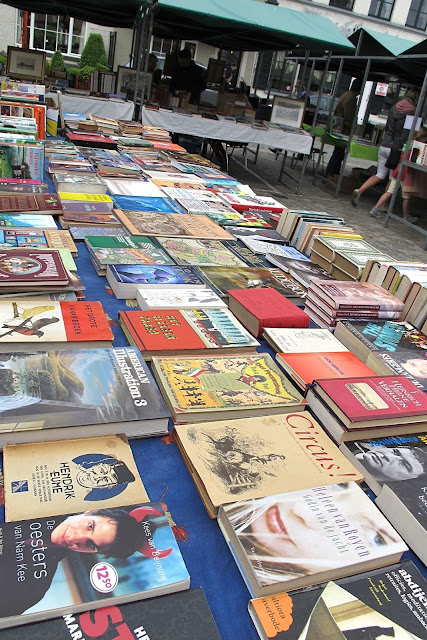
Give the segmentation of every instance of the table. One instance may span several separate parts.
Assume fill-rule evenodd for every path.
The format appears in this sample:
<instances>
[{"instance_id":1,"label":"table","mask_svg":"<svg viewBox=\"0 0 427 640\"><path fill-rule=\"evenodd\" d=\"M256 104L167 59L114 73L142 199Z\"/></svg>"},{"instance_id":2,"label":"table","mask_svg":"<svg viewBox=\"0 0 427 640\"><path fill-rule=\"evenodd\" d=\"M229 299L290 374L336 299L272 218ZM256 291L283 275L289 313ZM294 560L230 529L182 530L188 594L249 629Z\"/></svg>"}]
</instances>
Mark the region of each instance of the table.
<instances>
[{"instance_id":1,"label":"table","mask_svg":"<svg viewBox=\"0 0 427 640\"><path fill-rule=\"evenodd\" d=\"M103 98L99 98L87 96L82 96L72 95L64 93L62 96L63 109L65 113L80 113L87 117L90 113L97 116L116 120L120 119L127 120L132 120L134 109L134 103L129 101L119 102L114 101ZM57 93L49 92L45 96L52 98L58 103Z\"/></svg>"}]
</instances>

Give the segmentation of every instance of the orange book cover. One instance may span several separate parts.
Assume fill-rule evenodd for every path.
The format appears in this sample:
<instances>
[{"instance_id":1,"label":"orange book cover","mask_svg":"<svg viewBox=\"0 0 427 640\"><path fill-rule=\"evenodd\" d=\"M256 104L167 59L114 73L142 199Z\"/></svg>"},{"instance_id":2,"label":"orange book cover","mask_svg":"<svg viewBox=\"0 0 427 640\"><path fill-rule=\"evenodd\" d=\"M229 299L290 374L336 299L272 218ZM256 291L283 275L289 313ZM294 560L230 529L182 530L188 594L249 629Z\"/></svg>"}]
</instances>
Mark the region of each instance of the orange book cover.
<instances>
[{"instance_id":1,"label":"orange book cover","mask_svg":"<svg viewBox=\"0 0 427 640\"><path fill-rule=\"evenodd\" d=\"M60 305L67 338L67 341L113 340L114 336L101 303L97 301L79 301L75 302L67 301L61 301Z\"/></svg>"},{"instance_id":2,"label":"orange book cover","mask_svg":"<svg viewBox=\"0 0 427 640\"><path fill-rule=\"evenodd\" d=\"M348 377L371 377L377 375L373 371L351 352L326 352L324 353L302 353L296 354L278 353L277 358L279 362L294 380L298 383L300 387L306 387L311 384L314 380L321 379L341 378Z\"/></svg>"}]
</instances>

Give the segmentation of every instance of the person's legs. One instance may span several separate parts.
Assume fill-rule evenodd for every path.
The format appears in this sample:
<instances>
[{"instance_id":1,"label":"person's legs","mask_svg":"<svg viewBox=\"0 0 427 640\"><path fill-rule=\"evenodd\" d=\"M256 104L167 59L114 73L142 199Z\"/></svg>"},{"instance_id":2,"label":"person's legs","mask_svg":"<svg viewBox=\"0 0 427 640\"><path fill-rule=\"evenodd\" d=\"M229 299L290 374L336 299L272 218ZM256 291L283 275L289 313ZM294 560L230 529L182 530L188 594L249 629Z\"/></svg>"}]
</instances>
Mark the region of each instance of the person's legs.
<instances>
[{"instance_id":1,"label":"person's legs","mask_svg":"<svg viewBox=\"0 0 427 640\"><path fill-rule=\"evenodd\" d=\"M404 219L409 222L414 223L418 221L418 217L410 215L410 194L404 190L402 188L403 208L403 219Z\"/></svg>"},{"instance_id":2,"label":"person's legs","mask_svg":"<svg viewBox=\"0 0 427 640\"><path fill-rule=\"evenodd\" d=\"M377 170L376 174L367 179L359 188L354 190L352 194L351 202L353 206L357 206L360 198L361 194L371 187L385 179L390 173L389 169L385 165L387 160L390 152L390 148L380 147L379 151L378 160Z\"/></svg>"},{"instance_id":3,"label":"person's legs","mask_svg":"<svg viewBox=\"0 0 427 640\"><path fill-rule=\"evenodd\" d=\"M336 175L340 173L341 168L342 164L345 154L345 149L340 147L336 146L329 161L325 171L324 177L326 178L330 175Z\"/></svg>"}]
</instances>

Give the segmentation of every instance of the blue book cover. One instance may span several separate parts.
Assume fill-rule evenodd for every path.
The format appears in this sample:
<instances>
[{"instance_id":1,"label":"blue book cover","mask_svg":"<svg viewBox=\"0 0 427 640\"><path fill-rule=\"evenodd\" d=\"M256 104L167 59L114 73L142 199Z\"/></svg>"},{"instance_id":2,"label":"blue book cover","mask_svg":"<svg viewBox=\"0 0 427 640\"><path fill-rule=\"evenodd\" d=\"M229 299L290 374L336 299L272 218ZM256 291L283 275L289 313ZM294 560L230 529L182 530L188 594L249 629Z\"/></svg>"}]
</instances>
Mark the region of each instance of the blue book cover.
<instances>
[{"instance_id":1,"label":"blue book cover","mask_svg":"<svg viewBox=\"0 0 427 640\"><path fill-rule=\"evenodd\" d=\"M22 214L0 214L0 227L17 227L51 229L58 229L52 215L42 214Z\"/></svg>"},{"instance_id":2,"label":"blue book cover","mask_svg":"<svg viewBox=\"0 0 427 640\"><path fill-rule=\"evenodd\" d=\"M169 198L135 196L113 195L112 197L115 208L133 211L148 211L170 213L186 213L176 202Z\"/></svg>"},{"instance_id":3,"label":"blue book cover","mask_svg":"<svg viewBox=\"0 0 427 640\"><path fill-rule=\"evenodd\" d=\"M205 283L196 273L193 267L182 265L164 265L130 264L122 265L110 265L110 269L115 279L119 282L131 283L140 286L152 285L157 286L169 287L173 285L199 285L205 289Z\"/></svg>"}]
</instances>

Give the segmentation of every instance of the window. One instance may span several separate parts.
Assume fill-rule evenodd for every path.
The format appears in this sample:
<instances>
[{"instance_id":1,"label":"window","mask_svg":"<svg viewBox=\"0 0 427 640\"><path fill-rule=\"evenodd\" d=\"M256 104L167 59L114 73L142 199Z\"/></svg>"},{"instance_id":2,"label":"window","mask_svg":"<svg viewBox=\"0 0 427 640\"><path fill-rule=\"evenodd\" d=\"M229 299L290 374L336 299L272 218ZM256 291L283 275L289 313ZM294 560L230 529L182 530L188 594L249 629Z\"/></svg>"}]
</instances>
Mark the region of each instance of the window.
<instances>
[{"instance_id":1,"label":"window","mask_svg":"<svg viewBox=\"0 0 427 640\"><path fill-rule=\"evenodd\" d=\"M394 0L371 0L371 4L369 10L369 14L367 15L374 17L386 20L390 20L394 4Z\"/></svg>"},{"instance_id":2,"label":"window","mask_svg":"<svg viewBox=\"0 0 427 640\"><path fill-rule=\"evenodd\" d=\"M353 8L354 0L329 0L329 6L337 7L343 9L345 9L351 11Z\"/></svg>"},{"instance_id":3,"label":"window","mask_svg":"<svg viewBox=\"0 0 427 640\"><path fill-rule=\"evenodd\" d=\"M28 25L28 42L30 48L41 50L52 53L59 49L63 54L70 55L79 56L83 49L85 42L85 23L81 20L64 16L48 15L35 13L31 13Z\"/></svg>"},{"instance_id":4,"label":"window","mask_svg":"<svg viewBox=\"0 0 427 640\"><path fill-rule=\"evenodd\" d=\"M407 19L406 26L408 26L423 30L425 30L427 25L427 0L412 0Z\"/></svg>"},{"instance_id":5,"label":"window","mask_svg":"<svg viewBox=\"0 0 427 640\"><path fill-rule=\"evenodd\" d=\"M165 39L157 37L153 37L152 40L151 52L155 53L158 57L163 58L169 53L171 52L175 45L176 41L169 39Z\"/></svg>"}]
</instances>

